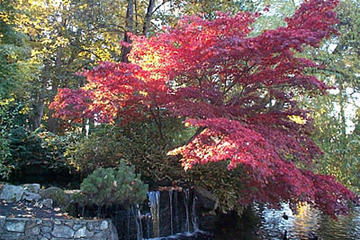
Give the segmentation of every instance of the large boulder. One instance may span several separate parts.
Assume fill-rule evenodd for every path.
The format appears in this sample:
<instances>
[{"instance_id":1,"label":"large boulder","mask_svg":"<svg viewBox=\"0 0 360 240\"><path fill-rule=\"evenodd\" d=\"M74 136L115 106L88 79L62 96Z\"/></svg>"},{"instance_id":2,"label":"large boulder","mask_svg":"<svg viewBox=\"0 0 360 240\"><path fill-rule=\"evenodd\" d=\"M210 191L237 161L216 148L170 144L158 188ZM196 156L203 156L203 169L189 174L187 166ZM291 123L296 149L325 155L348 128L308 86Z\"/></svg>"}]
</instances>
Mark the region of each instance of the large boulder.
<instances>
[{"instance_id":1,"label":"large boulder","mask_svg":"<svg viewBox=\"0 0 360 240\"><path fill-rule=\"evenodd\" d=\"M203 211L209 211L207 212L214 211L217 207L218 209L219 201L217 197L217 196L204 188L200 186L196 186L194 187L195 195L196 195L198 200L197 203L198 207Z\"/></svg>"},{"instance_id":2,"label":"large boulder","mask_svg":"<svg viewBox=\"0 0 360 240\"><path fill-rule=\"evenodd\" d=\"M39 194L28 191L25 190L24 194L22 198L24 200L31 202L38 202L41 198L41 196Z\"/></svg>"},{"instance_id":3,"label":"large boulder","mask_svg":"<svg viewBox=\"0 0 360 240\"><path fill-rule=\"evenodd\" d=\"M53 207L53 200L51 199L45 199L40 202L40 207L43 208L43 207L52 209Z\"/></svg>"},{"instance_id":4,"label":"large boulder","mask_svg":"<svg viewBox=\"0 0 360 240\"><path fill-rule=\"evenodd\" d=\"M24 184L23 186L24 190L25 190L32 193L38 194L40 190L41 187L40 184L33 183L35 184Z\"/></svg>"},{"instance_id":5,"label":"large boulder","mask_svg":"<svg viewBox=\"0 0 360 240\"><path fill-rule=\"evenodd\" d=\"M4 200L8 202L17 202L21 200L23 196L24 192L24 188L20 186L16 186L8 184L6 184L2 187L0 195L0 200Z\"/></svg>"},{"instance_id":6,"label":"large boulder","mask_svg":"<svg viewBox=\"0 0 360 240\"><path fill-rule=\"evenodd\" d=\"M55 206L55 207L59 207L63 209L64 209L68 206L70 199L68 195L60 188L56 187L50 187L48 188L40 191L40 195L42 199L52 199Z\"/></svg>"}]
</instances>

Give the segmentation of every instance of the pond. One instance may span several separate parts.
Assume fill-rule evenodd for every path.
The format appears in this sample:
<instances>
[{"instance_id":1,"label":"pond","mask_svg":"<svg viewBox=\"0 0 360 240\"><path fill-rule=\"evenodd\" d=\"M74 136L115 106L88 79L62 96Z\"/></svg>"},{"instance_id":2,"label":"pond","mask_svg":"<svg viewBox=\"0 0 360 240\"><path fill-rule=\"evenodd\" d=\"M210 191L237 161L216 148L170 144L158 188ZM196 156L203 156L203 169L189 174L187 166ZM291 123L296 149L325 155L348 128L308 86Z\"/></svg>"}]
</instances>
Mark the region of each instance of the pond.
<instances>
[{"instance_id":1,"label":"pond","mask_svg":"<svg viewBox=\"0 0 360 240\"><path fill-rule=\"evenodd\" d=\"M339 216L338 220L336 221L329 217L322 214L321 212L306 205L297 206L297 213L294 215L287 204L283 204L281 210L274 210L255 206L255 211L258 215L260 219L255 229L257 237L249 238L249 240L256 239L276 240L281 239L285 230L289 233L287 235L289 239L299 240L308 239L307 235L310 231L320 238L318 239L329 240L356 240L360 239L360 207L355 208L349 216ZM283 218L284 213L288 216L288 220Z\"/></svg>"},{"instance_id":2,"label":"pond","mask_svg":"<svg viewBox=\"0 0 360 240\"><path fill-rule=\"evenodd\" d=\"M200 240L204 239L227 240L282 240L285 229L287 232L287 236L289 240L308 240L308 233L310 232L322 240L360 240L360 207L355 208L349 216L339 216L337 221L323 214L318 210L310 207L307 205L298 205L296 214L293 213L287 204L283 204L281 209L275 210L257 206L253 207L256 220L257 223L250 227L249 231L244 231L240 232L235 230L233 231L227 227L226 234L215 234L215 236L209 236L205 234L196 234L193 236L186 237L182 235L156 239L173 239ZM284 213L288 218L287 220L283 218Z\"/></svg>"}]
</instances>

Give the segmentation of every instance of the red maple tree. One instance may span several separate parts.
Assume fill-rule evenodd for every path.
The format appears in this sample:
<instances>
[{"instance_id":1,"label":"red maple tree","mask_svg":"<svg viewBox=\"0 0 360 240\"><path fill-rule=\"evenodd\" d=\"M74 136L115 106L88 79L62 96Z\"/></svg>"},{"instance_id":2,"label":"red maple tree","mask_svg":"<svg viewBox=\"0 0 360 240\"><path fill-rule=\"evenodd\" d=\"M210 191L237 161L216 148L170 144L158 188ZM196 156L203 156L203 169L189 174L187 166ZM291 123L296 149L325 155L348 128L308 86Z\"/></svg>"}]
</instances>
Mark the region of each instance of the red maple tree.
<instances>
[{"instance_id":1,"label":"red maple tree","mask_svg":"<svg viewBox=\"0 0 360 240\"><path fill-rule=\"evenodd\" d=\"M233 16L220 12L215 20L206 20L196 16L184 17L175 28L164 28L163 32L149 39L143 36L132 36L131 52L128 56L130 63L118 63L104 62L94 69L83 73L87 78L88 84L79 90L61 89L51 105L59 118L77 120L83 118L94 118L99 122L110 122L116 120L122 124L135 120L150 118L157 124L161 135L161 118L168 116L180 116L184 118L187 125L197 127L198 131L187 144L172 151L171 154L181 154L184 168L190 168L196 164L205 164L209 162L227 161L229 170L241 166L244 170L244 176L239 176L246 187L239 200L240 204L248 204L255 201L276 204L283 201L294 203L301 201L311 203L329 215L347 214L347 200L357 201L356 196L332 177L315 174L309 170L314 159L322 152L310 139L312 122L306 111L300 108L294 98L297 94L323 94L328 87L314 76L306 74L308 69L322 67L310 60L298 57L296 53L301 52L305 46L318 47L322 40L336 33L335 26L337 19L333 10L339 1L333 0L309 0L304 2L291 18L286 19L287 26L265 31L257 36L249 36L252 30L252 25L259 14L240 12Z\"/></svg>"}]
</instances>

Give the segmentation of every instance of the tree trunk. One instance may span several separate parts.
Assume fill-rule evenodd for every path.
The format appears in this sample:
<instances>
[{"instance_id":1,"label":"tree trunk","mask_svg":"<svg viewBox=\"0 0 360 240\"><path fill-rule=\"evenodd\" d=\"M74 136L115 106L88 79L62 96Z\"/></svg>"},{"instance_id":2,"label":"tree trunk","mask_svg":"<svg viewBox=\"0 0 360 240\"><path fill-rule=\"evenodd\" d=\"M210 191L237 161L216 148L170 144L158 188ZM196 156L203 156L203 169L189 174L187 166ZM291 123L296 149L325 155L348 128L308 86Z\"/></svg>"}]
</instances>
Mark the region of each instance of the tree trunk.
<instances>
[{"instance_id":1,"label":"tree trunk","mask_svg":"<svg viewBox=\"0 0 360 240\"><path fill-rule=\"evenodd\" d=\"M32 103L32 107L33 111L31 112L30 113L29 119L30 121L30 127L32 131L33 131L40 127L42 118L44 113L44 101L42 96L41 89L36 93L34 102Z\"/></svg>"},{"instance_id":2,"label":"tree trunk","mask_svg":"<svg viewBox=\"0 0 360 240\"><path fill-rule=\"evenodd\" d=\"M58 119L53 117L54 111L49 109L48 108L47 116L48 114L47 127L48 131L55 133L55 134L59 132L59 121ZM55 65L56 72L62 73L62 68L64 67L63 58L64 54L62 48L59 48L56 54ZM52 79L51 94L49 97L50 102L52 102L54 98L58 91L58 88L62 81L61 79ZM64 22L62 23L64 27L66 26Z\"/></svg>"},{"instance_id":3,"label":"tree trunk","mask_svg":"<svg viewBox=\"0 0 360 240\"><path fill-rule=\"evenodd\" d=\"M134 13L133 0L129 0L127 1L128 3L126 17L126 31L124 35L124 42L131 43L131 41L128 35L129 32L133 32L133 28L134 22L133 23ZM126 46L123 46L122 48L122 52L121 61L124 62L129 62L128 59L127 55L130 51L131 48Z\"/></svg>"},{"instance_id":4,"label":"tree trunk","mask_svg":"<svg viewBox=\"0 0 360 240\"><path fill-rule=\"evenodd\" d=\"M148 36L149 32L150 25L151 21L151 19L153 12L155 4L155 0L149 0L147 11L145 16L143 30L143 34L146 36Z\"/></svg>"}]
</instances>

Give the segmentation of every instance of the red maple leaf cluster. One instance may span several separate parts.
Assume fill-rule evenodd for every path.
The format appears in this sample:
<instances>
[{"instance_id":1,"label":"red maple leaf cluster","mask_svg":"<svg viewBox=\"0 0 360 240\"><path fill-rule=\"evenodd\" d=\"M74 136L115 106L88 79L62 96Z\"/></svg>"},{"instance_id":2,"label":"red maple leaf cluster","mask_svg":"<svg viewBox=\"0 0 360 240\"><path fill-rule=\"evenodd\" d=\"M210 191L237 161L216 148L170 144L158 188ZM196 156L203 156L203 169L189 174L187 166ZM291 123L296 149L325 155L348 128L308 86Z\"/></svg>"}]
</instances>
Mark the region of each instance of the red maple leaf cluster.
<instances>
[{"instance_id":1,"label":"red maple leaf cluster","mask_svg":"<svg viewBox=\"0 0 360 240\"><path fill-rule=\"evenodd\" d=\"M56 110L56 115L64 119L94 118L99 122L110 122L116 120L124 124L134 120L150 118L156 122L161 130L161 118L168 116L182 116L188 124L199 129L194 137L186 145L174 150L171 154L181 154L184 167L189 168L196 164L204 164L208 162L227 161L230 170L241 165L245 172L245 176L239 176L246 187L239 202L244 205L255 201L276 204L282 201L298 202L305 201L313 204L331 216L347 213L347 200L357 200L356 196L330 176L318 175L303 169L310 168L313 159L322 152L311 140L311 120L306 112L299 107L293 96L304 93L323 94L328 87L315 77L306 73L306 69L321 67L311 60L297 57L296 53L301 52L305 46L318 47L322 40L337 32L334 27L337 22L336 15L333 10L339 1L333 0L309 0L304 2L291 18L286 19L287 26L265 31L257 36L249 36L252 30L252 26L259 14L240 12L233 16L220 12L215 20L206 20L196 16L184 17L175 28L164 28L164 32L149 39L143 36L132 36L132 50L128 56L131 63L118 63L104 62L92 70L83 73L87 78L88 84L79 90L61 89L51 107ZM305 167L299 169L299 164Z\"/></svg>"}]
</instances>

